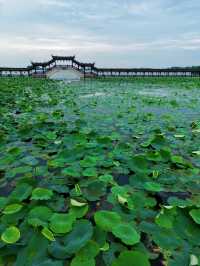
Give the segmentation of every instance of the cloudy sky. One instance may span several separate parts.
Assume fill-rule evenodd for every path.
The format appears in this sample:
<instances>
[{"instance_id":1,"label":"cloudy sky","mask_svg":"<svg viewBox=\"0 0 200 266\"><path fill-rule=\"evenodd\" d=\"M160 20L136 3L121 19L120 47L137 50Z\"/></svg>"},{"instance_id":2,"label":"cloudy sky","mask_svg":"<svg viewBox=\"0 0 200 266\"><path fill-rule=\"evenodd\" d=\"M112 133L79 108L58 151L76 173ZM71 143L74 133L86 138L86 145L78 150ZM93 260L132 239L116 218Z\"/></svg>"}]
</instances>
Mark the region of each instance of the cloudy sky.
<instances>
[{"instance_id":1,"label":"cloudy sky","mask_svg":"<svg viewBox=\"0 0 200 266\"><path fill-rule=\"evenodd\" d=\"M30 63L30 60L37 61L48 60L51 54L58 55L75 55L82 61L95 61L97 66L148 67L154 67L194 65L200 65L200 0L32 0L0 0L0 66L25 66Z\"/></svg>"}]
</instances>

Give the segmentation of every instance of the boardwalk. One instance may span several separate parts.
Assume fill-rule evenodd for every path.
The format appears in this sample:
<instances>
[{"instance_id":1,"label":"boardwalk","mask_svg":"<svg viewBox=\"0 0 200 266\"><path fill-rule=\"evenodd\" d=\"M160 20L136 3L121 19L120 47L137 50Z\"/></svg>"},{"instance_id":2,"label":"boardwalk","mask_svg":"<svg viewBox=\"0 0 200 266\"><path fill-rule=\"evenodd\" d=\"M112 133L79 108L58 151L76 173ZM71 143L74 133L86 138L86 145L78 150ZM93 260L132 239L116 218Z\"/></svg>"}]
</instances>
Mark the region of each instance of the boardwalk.
<instances>
[{"instance_id":1,"label":"boardwalk","mask_svg":"<svg viewBox=\"0 0 200 266\"><path fill-rule=\"evenodd\" d=\"M95 63L83 63L76 60L74 56L53 56L50 60L46 62L31 62L31 65L24 68L16 68L0 67L0 76L3 77L9 76L10 77L22 76L43 77L49 77L48 73L54 69L58 69L65 70L73 69L77 71L82 75L80 76L85 78L89 77L91 78L94 77L200 77L200 69L184 68L165 68L161 69L145 68L99 68L95 66Z\"/></svg>"}]
</instances>

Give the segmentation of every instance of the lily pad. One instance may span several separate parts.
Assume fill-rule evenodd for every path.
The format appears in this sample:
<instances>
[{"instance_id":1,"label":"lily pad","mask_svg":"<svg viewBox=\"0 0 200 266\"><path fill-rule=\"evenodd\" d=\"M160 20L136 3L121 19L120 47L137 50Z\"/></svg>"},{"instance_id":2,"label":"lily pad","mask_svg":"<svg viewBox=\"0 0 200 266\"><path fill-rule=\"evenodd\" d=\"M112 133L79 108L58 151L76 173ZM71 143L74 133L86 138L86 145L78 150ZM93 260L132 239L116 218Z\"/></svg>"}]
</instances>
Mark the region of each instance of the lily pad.
<instances>
[{"instance_id":1,"label":"lily pad","mask_svg":"<svg viewBox=\"0 0 200 266\"><path fill-rule=\"evenodd\" d=\"M70 213L68 214L56 213L54 214L53 214L50 220L50 228L54 233L59 234L64 234L70 232L72 230L72 226L75 220L76 219L74 215Z\"/></svg>"},{"instance_id":2,"label":"lily pad","mask_svg":"<svg viewBox=\"0 0 200 266\"><path fill-rule=\"evenodd\" d=\"M121 223L113 227L112 232L115 236L121 239L121 241L127 245L133 245L139 242L140 240L140 234L138 233L137 232L131 224L130 224Z\"/></svg>"},{"instance_id":3,"label":"lily pad","mask_svg":"<svg viewBox=\"0 0 200 266\"><path fill-rule=\"evenodd\" d=\"M15 189L14 189L9 197L10 200L16 201L20 201L20 202L27 199L31 194L32 190L32 186L28 184L24 183L20 184L18 184Z\"/></svg>"},{"instance_id":4,"label":"lily pad","mask_svg":"<svg viewBox=\"0 0 200 266\"><path fill-rule=\"evenodd\" d=\"M158 183L154 182L147 182L144 184L144 188L149 191L155 192L159 192L163 190L162 186Z\"/></svg>"},{"instance_id":5,"label":"lily pad","mask_svg":"<svg viewBox=\"0 0 200 266\"><path fill-rule=\"evenodd\" d=\"M29 212L28 217L28 223L34 226L38 226L43 225L45 226L50 219L53 213L51 209L45 206L36 206Z\"/></svg>"},{"instance_id":6,"label":"lily pad","mask_svg":"<svg viewBox=\"0 0 200 266\"><path fill-rule=\"evenodd\" d=\"M150 266L150 261L149 263L148 256L146 254L139 251L123 251L117 259L113 262L112 266L128 266L126 265L133 266Z\"/></svg>"},{"instance_id":7,"label":"lily pad","mask_svg":"<svg viewBox=\"0 0 200 266\"><path fill-rule=\"evenodd\" d=\"M51 199L53 195L53 191L45 188L36 188L32 191L32 195L31 199L34 200L47 200Z\"/></svg>"},{"instance_id":8,"label":"lily pad","mask_svg":"<svg viewBox=\"0 0 200 266\"><path fill-rule=\"evenodd\" d=\"M99 200L100 197L104 195L105 195L106 191L106 187L104 183L99 181L98 181L94 180L96 181L92 181L86 186L88 187L83 188L83 194L86 199L90 201L94 201Z\"/></svg>"},{"instance_id":9,"label":"lily pad","mask_svg":"<svg viewBox=\"0 0 200 266\"><path fill-rule=\"evenodd\" d=\"M13 244L17 242L20 238L20 232L18 228L14 226L12 226L8 228L2 233L1 237L2 241L8 244Z\"/></svg>"},{"instance_id":10,"label":"lily pad","mask_svg":"<svg viewBox=\"0 0 200 266\"><path fill-rule=\"evenodd\" d=\"M114 227L121 222L121 218L119 214L115 212L109 211L99 211L95 213L94 219L97 225L101 228L106 231L112 231L113 227Z\"/></svg>"},{"instance_id":11,"label":"lily pad","mask_svg":"<svg viewBox=\"0 0 200 266\"><path fill-rule=\"evenodd\" d=\"M7 205L3 211L4 214L13 214L18 212L22 209L23 205L19 204L10 204L12 205Z\"/></svg>"},{"instance_id":12,"label":"lily pad","mask_svg":"<svg viewBox=\"0 0 200 266\"><path fill-rule=\"evenodd\" d=\"M64 239L65 251L70 254L74 254L78 252L81 248L83 248L92 237L93 233L93 227L91 223L89 221L85 220L79 220L74 224L73 229Z\"/></svg>"},{"instance_id":13,"label":"lily pad","mask_svg":"<svg viewBox=\"0 0 200 266\"><path fill-rule=\"evenodd\" d=\"M94 258L88 258L87 256L83 256L77 255L79 256L74 257L70 265L71 266L95 266L95 262Z\"/></svg>"},{"instance_id":14,"label":"lily pad","mask_svg":"<svg viewBox=\"0 0 200 266\"><path fill-rule=\"evenodd\" d=\"M189 212L189 213L192 218L195 222L195 223L200 224L200 209L194 209Z\"/></svg>"}]
</instances>

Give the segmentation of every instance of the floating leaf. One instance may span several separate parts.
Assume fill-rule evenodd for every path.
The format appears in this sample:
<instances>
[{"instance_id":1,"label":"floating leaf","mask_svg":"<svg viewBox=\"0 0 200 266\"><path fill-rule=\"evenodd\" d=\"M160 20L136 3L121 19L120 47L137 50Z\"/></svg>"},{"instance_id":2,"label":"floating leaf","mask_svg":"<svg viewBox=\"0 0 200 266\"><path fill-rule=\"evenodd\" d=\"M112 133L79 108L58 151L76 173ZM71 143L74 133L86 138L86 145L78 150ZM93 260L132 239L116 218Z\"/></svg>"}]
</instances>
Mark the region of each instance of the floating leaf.
<instances>
[{"instance_id":1,"label":"floating leaf","mask_svg":"<svg viewBox=\"0 0 200 266\"><path fill-rule=\"evenodd\" d=\"M159 192L163 190L160 184L155 182L147 182L144 184L144 188L149 191L155 192Z\"/></svg>"},{"instance_id":2,"label":"floating leaf","mask_svg":"<svg viewBox=\"0 0 200 266\"><path fill-rule=\"evenodd\" d=\"M10 200L19 201L21 202L22 201L27 199L31 194L32 190L32 186L28 184L24 183L17 185L15 189L14 189L9 197Z\"/></svg>"},{"instance_id":3,"label":"floating leaf","mask_svg":"<svg viewBox=\"0 0 200 266\"><path fill-rule=\"evenodd\" d=\"M90 177L96 177L97 176L97 172L96 168L86 168L83 172L83 176Z\"/></svg>"},{"instance_id":4,"label":"floating leaf","mask_svg":"<svg viewBox=\"0 0 200 266\"><path fill-rule=\"evenodd\" d=\"M39 266L63 266L63 262L61 261L57 261L49 259L47 260L46 260L36 265Z\"/></svg>"},{"instance_id":5,"label":"floating leaf","mask_svg":"<svg viewBox=\"0 0 200 266\"><path fill-rule=\"evenodd\" d=\"M114 226L112 230L112 233L117 237L121 239L121 241L127 245L133 245L139 242L140 240L140 236L131 224L120 223L120 224Z\"/></svg>"},{"instance_id":6,"label":"floating leaf","mask_svg":"<svg viewBox=\"0 0 200 266\"><path fill-rule=\"evenodd\" d=\"M62 174L73 177L77 177L77 178L81 176L80 169L76 166L71 166L62 170Z\"/></svg>"},{"instance_id":7,"label":"floating leaf","mask_svg":"<svg viewBox=\"0 0 200 266\"><path fill-rule=\"evenodd\" d=\"M70 202L72 206L78 207L82 207L88 204L86 203L88 202L80 202L74 199L70 199Z\"/></svg>"},{"instance_id":8,"label":"floating leaf","mask_svg":"<svg viewBox=\"0 0 200 266\"><path fill-rule=\"evenodd\" d=\"M185 137L185 135L181 134L175 134L174 137L178 139L184 139Z\"/></svg>"},{"instance_id":9,"label":"floating leaf","mask_svg":"<svg viewBox=\"0 0 200 266\"><path fill-rule=\"evenodd\" d=\"M96 166L97 162L97 159L99 158L91 156L87 156L82 160L81 159L80 164L83 168L84 167L88 168L86 167L92 167Z\"/></svg>"},{"instance_id":10,"label":"floating leaf","mask_svg":"<svg viewBox=\"0 0 200 266\"><path fill-rule=\"evenodd\" d=\"M34 200L47 200L51 199L51 198L53 195L53 191L45 188L36 188L32 191L32 195L31 199Z\"/></svg>"},{"instance_id":11,"label":"floating leaf","mask_svg":"<svg viewBox=\"0 0 200 266\"><path fill-rule=\"evenodd\" d=\"M128 201L125 197L124 197L120 195L117 195L118 202L123 205L129 202Z\"/></svg>"},{"instance_id":12,"label":"floating leaf","mask_svg":"<svg viewBox=\"0 0 200 266\"><path fill-rule=\"evenodd\" d=\"M4 214L13 214L18 212L22 209L23 205L19 204L13 204L6 206L4 210L3 211Z\"/></svg>"},{"instance_id":13,"label":"floating leaf","mask_svg":"<svg viewBox=\"0 0 200 266\"><path fill-rule=\"evenodd\" d=\"M93 229L92 225L89 221L85 220L80 220L75 223L72 231L64 238L65 250L67 253L72 254L76 253L77 252L86 245L88 241L92 238L93 233Z\"/></svg>"},{"instance_id":14,"label":"floating leaf","mask_svg":"<svg viewBox=\"0 0 200 266\"><path fill-rule=\"evenodd\" d=\"M18 228L14 226L10 226L12 227L7 228L3 233L1 236L2 241L8 244L12 244L17 242L20 238L20 232Z\"/></svg>"},{"instance_id":15,"label":"floating leaf","mask_svg":"<svg viewBox=\"0 0 200 266\"><path fill-rule=\"evenodd\" d=\"M56 213L54 214L53 214L50 220L50 228L54 233L59 234L64 234L70 232L72 229L72 225L75 220L75 216L71 213L68 214Z\"/></svg>"},{"instance_id":16,"label":"floating leaf","mask_svg":"<svg viewBox=\"0 0 200 266\"><path fill-rule=\"evenodd\" d=\"M86 215L86 214L88 211L88 205L86 205L82 207L78 207L72 206L70 209L70 213L71 213L77 218L81 218Z\"/></svg>"},{"instance_id":17,"label":"floating leaf","mask_svg":"<svg viewBox=\"0 0 200 266\"><path fill-rule=\"evenodd\" d=\"M157 214L155 221L159 226L164 228L169 229L173 227L173 216L169 215L170 214L163 211L162 210L159 214L158 216Z\"/></svg>"},{"instance_id":18,"label":"floating leaf","mask_svg":"<svg viewBox=\"0 0 200 266\"><path fill-rule=\"evenodd\" d=\"M171 157L171 161L176 164L180 164L185 165L185 161L183 157L176 155L172 156Z\"/></svg>"},{"instance_id":19,"label":"floating leaf","mask_svg":"<svg viewBox=\"0 0 200 266\"><path fill-rule=\"evenodd\" d=\"M39 225L45 226L47 222L48 222L51 217L53 212L52 211L51 209L45 206L36 206L29 212L28 217L28 223L36 227L37 226L41 226Z\"/></svg>"},{"instance_id":20,"label":"floating leaf","mask_svg":"<svg viewBox=\"0 0 200 266\"><path fill-rule=\"evenodd\" d=\"M200 156L200 151L193 151L192 154Z\"/></svg>"},{"instance_id":21,"label":"floating leaf","mask_svg":"<svg viewBox=\"0 0 200 266\"><path fill-rule=\"evenodd\" d=\"M110 246L109 247L109 243L106 242L100 249L100 250L104 252L109 250Z\"/></svg>"},{"instance_id":22,"label":"floating leaf","mask_svg":"<svg viewBox=\"0 0 200 266\"><path fill-rule=\"evenodd\" d=\"M100 251L99 246L95 241L91 240L87 241L89 242L76 254L79 255L84 256L88 258L93 258L97 256Z\"/></svg>"},{"instance_id":23,"label":"floating leaf","mask_svg":"<svg viewBox=\"0 0 200 266\"><path fill-rule=\"evenodd\" d=\"M94 258L89 258L86 256L82 256L78 255L74 257L71 262L70 266L95 266L95 262Z\"/></svg>"},{"instance_id":24,"label":"floating leaf","mask_svg":"<svg viewBox=\"0 0 200 266\"><path fill-rule=\"evenodd\" d=\"M121 218L119 214L115 212L107 211L98 211L97 213L96 211L94 218L97 225L101 228L106 231L112 231L113 227L120 223L121 222Z\"/></svg>"},{"instance_id":25,"label":"floating leaf","mask_svg":"<svg viewBox=\"0 0 200 266\"><path fill-rule=\"evenodd\" d=\"M200 209L194 209L189 212L190 215L197 224L200 224Z\"/></svg>"},{"instance_id":26,"label":"floating leaf","mask_svg":"<svg viewBox=\"0 0 200 266\"><path fill-rule=\"evenodd\" d=\"M54 235L53 234L49 229L45 227L46 228L43 228L41 232L47 239L51 241L55 241Z\"/></svg>"},{"instance_id":27,"label":"floating leaf","mask_svg":"<svg viewBox=\"0 0 200 266\"><path fill-rule=\"evenodd\" d=\"M140 173L144 173L148 172L148 162L146 157L144 156L146 155L135 155L132 159L131 161L130 159L128 166L129 164L129 167L132 171Z\"/></svg>"},{"instance_id":28,"label":"floating leaf","mask_svg":"<svg viewBox=\"0 0 200 266\"><path fill-rule=\"evenodd\" d=\"M104 195L105 195L106 191L106 188L105 183L98 181L94 180L96 181L91 181L88 185L87 187L83 188L83 193L85 198L90 201L94 201L99 200L100 197Z\"/></svg>"},{"instance_id":29,"label":"floating leaf","mask_svg":"<svg viewBox=\"0 0 200 266\"><path fill-rule=\"evenodd\" d=\"M5 197L0 197L0 210L4 208L6 206L7 202L7 198Z\"/></svg>"},{"instance_id":30,"label":"floating leaf","mask_svg":"<svg viewBox=\"0 0 200 266\"><path fill-rule=\"evenodd\" d=\"M28 165L33 166L37 165L39 162L37 159L32 156L27 156L25 157L21 160L23 163Z\"/></svg>"},{"instance_id":31,"label":"floating leaf","mask_svg":"<svg viewBox=\"0 0 200 266\"><path fill-rule=\"evenodd\" d=\"M107 174L99 176L99 180L106 183L109 183L113 182L113 176L109 174Z\"/></svg>"},{"instance_id":32,"label":"floating leaf","mask_svg":"<svg viewBox=\"0 0 200 266\"><path fill-rule=\"evenodd\" d=\"M120 255L112 264L112 266L146 266L150 266L150 263L146 254L139 251L123 251Z\"/></svg>"},{"instance_id":33,"label":"floating leaf","mask_svg":"<svg viewBox=\"0 0 200 266\"><path fill-rule=\"evenodd\" d=\"M51 242L49 246L48 247L48 251L50 255L54 258L62 260L69 258L71 255L66 251L66 247L57 240L52 242Z\"/></svg>"},{"instance_id":34,"label":"floating leaf","mask_svg":"<svg viewBox=\"0 0 200 266\"><path fill-rule=\"evenodd\" d=\"M192 254L190 256L190 266L198 266L199 264L199 259L197 258L198 257Z\"/></svg>"}]
</instances>

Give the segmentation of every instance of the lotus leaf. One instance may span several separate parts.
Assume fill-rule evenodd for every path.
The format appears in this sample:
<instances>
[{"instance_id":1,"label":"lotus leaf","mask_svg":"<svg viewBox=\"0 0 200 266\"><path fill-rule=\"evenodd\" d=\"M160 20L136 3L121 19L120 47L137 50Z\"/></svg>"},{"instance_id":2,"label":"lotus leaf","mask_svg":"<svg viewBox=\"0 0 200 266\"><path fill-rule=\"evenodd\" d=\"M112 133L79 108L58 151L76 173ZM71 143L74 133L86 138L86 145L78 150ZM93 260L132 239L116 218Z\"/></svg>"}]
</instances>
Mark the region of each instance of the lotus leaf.
<instances>
[{"instance_id":1,"label":"lotus leaf","mask_svg":"<svg viewBox=\"0 0 200 266\"><path fill-rule=\"evenodd\" d=\"M71 232L64 238L65 250L67 252L70 254L72 254L76 253L87 244L87 243L92 237L93 233L93 229L92 225L89 221L85 220L80 220L75 223Z\"/></svg>"},{"instance_id":2,"label":"lotus leaf","mask_svg":"<svg viewBox=\"0 0 200 266\"><path fill-rule=\"evenodd\" d=\"M150 261L149 263L148 256L146 254L139 251L123 251L117 259L113 262L112 266L128 266L126 265L133 266L150 266Z\"/></svg>"},{"instance_id":3,"label":"lotus leaf","mask_svg":"<svg viewBox=\"0 0 200 266\"><path fill-rule=\"evenodd\" d=\"M2 233L1 238L2 241L8 244L12 244L17 242L20 238L20 232L18 228L14 226L12 226L8 228Z\"/></svg>"},{"instance_id":4,"label":"lotus leaf","mask_svg":"<svg viewBox=\"0 0 200 266\"><path fill-rule=\"evenodd\" d=\"M94 219L97 225L101 228L106 231L112 231L113 228L119 224L120 224L121 220L121 218L119 214L115 212L107 211L99 211L95 213Z\"/></svg>"},{"instance_id":5,"label":"lotus leaf","mask_svg":"<svg viewBox=\"0 0 200 266\"><path fill-rule=\"evenodd\" d=\"M45 188L36 188L32 191L32 195L31 199L34 200L47 200L51 199L53 195L53 191Z\"/></svg>"},{"instance_id":6,"label":"lotus leaf","mask_svg":"<svg viewBox=\"0 0 200 266\"><path fill-rule=\"evenodd\" d=\"M50 228L54 233L59 234L64 234L70 232L72 230L72 226L76 218L75 217L72 213L67 214L59 213L54 213L51 218L50 221Z\"/></svg>"},{"instance_id":7,"label":"lotus leaf","mask_svg":"<svg viewBox=\"0 0 200 266\"><path fill-rule=\"evenodd\" d=\"M112 230L112 233L117 237L121 239L121 241L127 245L133 245L139 242L140 240L140 236L131 224L120 223L120 224L115 225Z\"/></svg>"},{"instance_id":8,"label":"lotus leaf","mask_svg":"<svg viewBox=\"0 0 200 266\"><path fill-rule=\"evenodd\" d=\"M22 209L23 205L19 204L10 204L12 205L7 205L3 211L4 214L13 214L18 212Z\"/></svg>"}]
</instances>

